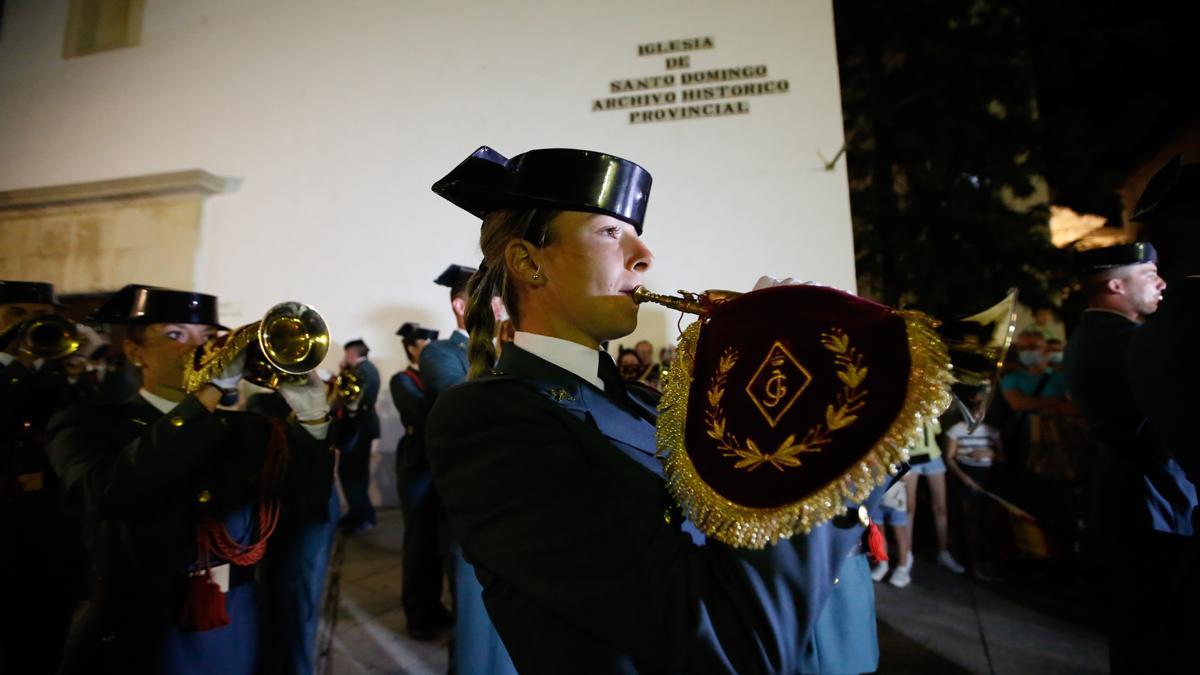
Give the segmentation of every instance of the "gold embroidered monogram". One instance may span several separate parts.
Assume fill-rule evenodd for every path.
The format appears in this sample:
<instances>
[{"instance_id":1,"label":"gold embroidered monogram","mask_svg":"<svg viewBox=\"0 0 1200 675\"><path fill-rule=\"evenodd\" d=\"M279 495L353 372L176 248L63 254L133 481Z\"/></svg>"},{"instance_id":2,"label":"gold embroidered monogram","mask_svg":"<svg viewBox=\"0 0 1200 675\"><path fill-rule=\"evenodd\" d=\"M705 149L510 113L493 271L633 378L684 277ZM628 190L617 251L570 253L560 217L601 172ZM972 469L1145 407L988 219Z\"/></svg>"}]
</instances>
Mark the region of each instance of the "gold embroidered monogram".
<instances>
[{"instance_id":1,"label":"gold embroidered monogram","mask_svg":"<svg viewBox=\"0 0 1200 675\"><path fill-rule=\"evenodd\" d=\"M733 468L751 471L767 463L780 471L801 466L800 454L820 451L831 442L833 432L852 426L858 419L856 414L866 403L867 390L862 388L868 372L862 356L850 343L849 337L844 330L834 327L821 335L823 347L834 355L836 374L843 386L832 403L826 406L824 421L808 429L803 438L797 442L796 434L790 434L772 451L764 452L753 438L746 437L744 445L726 427L726 417L721 406L728 375L739 359L737 350L729 347L723 352L706 394L708 404L705 414L707 436L717 441L717 447L726 457L737 458ZM777 340L746 387L746 391L772 428L812 380L811 376ZM788 376L783 372L789 362L795 369L792 374L802 383L789 395L786 388ZM786 403L773 418L768 409L780 406L787 399ZM770 374L763 379L762 374L769 368ZM804 379L800 380L795 373L801 374ZM762 402L758 395L766 396Z\"/></svg>"},{"instance_id":2,"label":"gold embroidered monogram","mask_svg":"<svg viewBox=\"0 0 1200 675\"><path fill-rule=\"evenodd\" d=\"M812 376L786 348L781 342L776 341L745 388L747 394L771 427L774 428L812 381Z\"/></svg>"}]
</instances>

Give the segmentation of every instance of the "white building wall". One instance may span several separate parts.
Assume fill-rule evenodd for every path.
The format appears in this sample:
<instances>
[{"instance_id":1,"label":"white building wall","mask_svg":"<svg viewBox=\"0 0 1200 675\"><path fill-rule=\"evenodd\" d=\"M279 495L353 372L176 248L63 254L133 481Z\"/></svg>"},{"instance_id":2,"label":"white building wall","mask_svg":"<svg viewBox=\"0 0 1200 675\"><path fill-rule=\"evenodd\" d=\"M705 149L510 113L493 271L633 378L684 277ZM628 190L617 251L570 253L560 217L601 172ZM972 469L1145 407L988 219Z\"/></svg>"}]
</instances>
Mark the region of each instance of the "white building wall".
<instances>
[{"instance_id":1,"label":"white building wall","mask_svg":"<svg viewBox=\"0 0 1200 675\"><path fill-rule=\"evenodd\" d=\"M832 157L843 144L832 12L829 0L615 0L599 3L499 0L147 0L140 46L67 60L60 57L68 0L6 0L0 41L0 191L196 168L243 179L238 191L207 200L195 288L221 296L227 324L250 321L279 299L298 299L320 308L333 327L336 344L360 335L368 341L385 377L404 361L394 329L410 319L449 330L452 324L445 291L430 282L448 262L478 263L477 221L430 193L429 185L482 143L510 155L538 146L600 149L639 162L655 176L644 236L658 258L646 281L655 290L749 287L763 272L854 288L854 265L844 161L827 172L817 154ZM715 48L688 53L693 70L766 64L770 79L787 79L789 93L749 97L749 115L630 125L627 111L592 112L592 100L608 96L611 80L665 74L665 56L637 56L641 43L711 35ZM638 334L658 344L675 337L675 314L644 307Z\"/></svg>"}]
</instances>

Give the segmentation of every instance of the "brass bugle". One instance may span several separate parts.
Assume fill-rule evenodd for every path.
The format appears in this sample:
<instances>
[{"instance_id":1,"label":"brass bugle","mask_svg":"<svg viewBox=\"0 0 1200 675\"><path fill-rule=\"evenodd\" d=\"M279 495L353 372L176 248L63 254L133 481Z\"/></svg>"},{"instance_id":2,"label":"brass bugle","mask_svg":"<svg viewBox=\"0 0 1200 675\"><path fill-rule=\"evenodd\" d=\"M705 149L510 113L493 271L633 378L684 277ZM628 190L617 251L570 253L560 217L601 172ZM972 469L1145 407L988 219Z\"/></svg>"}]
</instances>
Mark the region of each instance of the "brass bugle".
<instances>
[{"instance_id":1,"label":"brass bugle","mask_svg":"<svg viewBox=\"0 0 1200 675\"><path fill-rule=\"evenodd\" d=\"M1016 289L1010 289L1003 299L989 308L967 317L944 322L935 320L938 332L949 353L954 381L952 392L954 400L971 432L982 422L996 390L1000 372L1015 331L1017 295ZM632 294L635 303L651 302L679 311L703 316L717 304L741 296L737 291L710 290L699 293L680 290L678 295L666 295L653 292L640 285Z\"/></svg>"},{"instance_id":2,"label":"brass bugle","mask_svg":"<svg viewBox=\"0 0 1200 675\"><path fill-rule=\"evenodd\" d=\"M335 397L345 403L352 404L360 399L364 390L362 373L356 368L349 368L338 375L335 381L334 388Z\"/></svg>"},{"instance_id":3,"label":"brass bugle","mask_svg":"<svg viewBox=\"0 0 1200 675\"><path fill-rule=\"evenodd\" d=\"M330 337L327 325L322 316L310 306L290 301L274 305L261 320L240 327L228 334L208 341L190 354L185 365L184 387L187 392L194 392L217 376L245 349L247 356L242 378L259 386L274 389L286 380L299 380L318 367L328 352Z\"/></svg>"},{"instance_id":4,"label":"brass bugle","mask_svg":"<svg viewBox=\"0 0 1200 675\"><path fill-rule=\"evenodd\" d=\"M27 319L12 326L4 333L14 340L18 349L37 358L52 360L64 358L73 354L79 350L83 343L79 336L76 324L68 319L54 314L45 314Z\"/></svg>"},{"instance_id":5,"label":"brass bugle","mask_svg":"<svg viewBox=\"0 0 1200 675\"><path fill-rule=\"evenodd\" d=\"M678 291L678 296L668 295L652 292L644 286L638 286L632 293L633 301L639 304L649 302L687 313L702 315L706 314L714 305L740 296L743 293L732 291L711 289L698 294L682 290Z\"/></svg>"}]
</instances>

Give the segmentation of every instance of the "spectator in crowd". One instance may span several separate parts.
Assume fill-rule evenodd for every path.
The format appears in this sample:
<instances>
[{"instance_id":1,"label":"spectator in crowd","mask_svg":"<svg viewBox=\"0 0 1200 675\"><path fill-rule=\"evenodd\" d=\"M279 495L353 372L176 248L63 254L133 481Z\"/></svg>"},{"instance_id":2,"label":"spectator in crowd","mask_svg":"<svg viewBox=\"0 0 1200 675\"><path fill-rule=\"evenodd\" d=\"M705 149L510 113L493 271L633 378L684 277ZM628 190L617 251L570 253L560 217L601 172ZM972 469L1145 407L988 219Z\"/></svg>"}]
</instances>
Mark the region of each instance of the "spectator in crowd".
<instances>
[{"instance_id":1,"label":"spectator in crowd","mask_svg":"<svg viewBox=\"0 0 1200 675\"><path fill-rule=\"evenodd\" d=\"M617 363L622 379L632 381L637 381L641 376L644 370L643 361L636 350L620 347L618 352Z\"/></svg>"},{"instance_id":2,"label":"spectator in crowd","mask_svg":"<svg viewBox=\"0 0 1200 675\"><path fill-rule=\"evenodd\" d=\"M962 574L965 570L948 551L948 519L946 501L945 464L941 457L941 449L937 442L937 435L941 433L940 423L935 419L925 423L923 432L910 452L911 469L903 478L907 492L908 521L913 524L906 531L907 543L906 547L907 557L901 558L899 567L903 569L906 577L910 571L913 563L911 544L915 523L914 519L917 503L917 494L920 477L924 476L928 485L933 511L938 549L936 560L938 564L956 574Z\"/></svg>"},{"instance_id":3,"label":"spectator in crowd","mask_svg":"<svg viewBox=\"0 0 1200 675\"><path fill-rule=\"evenodd\" d=\"M1012 414L1008 419L1003 441L1015 464L1009 468L1009 478L1014 482L1015 498L1039 518L1063 550L1069 550L1075 535L1071 490L1064 485L1075 478L1066 455L1066 447L1060 440L1064 418L1075 415L1075 410L1068 399L1066 378L1050 359L1061 359L1061 344L1050 346L1040 332L1026 329L1016 339L1019 367L1001 378L1001 391Z\"/></svg>"},{"instance_id":4,"label":"spectator in crowd","mask_svg":"<svg viewBox=\"0 0 1200 675\"><path fill-rule=\"evenodd\" d=\"M1026 329L1015 339L1016 357L1015 368L1001 377L1000 388L1007 407L1011 412L1002 431L1005 443L1013 459L1023 465L1027 458L1030 444L1030 416L1034 414L1062 411L1067 404L1067 390L1065 378L1054 370L1047 367L1046 340L1040 332Z\"/></svg>"},{"instance_id":5,"label":"spectator in crowd","mask_svg":"<svg viewBox=\"0 0 1200 675\"><path fill-rule=\"evenodd\" d=\"M635 344L634 350L635 350L639 359L644 366L648 366L654 364L654 348L652 343L647 340L642 340Z\"/></svg>"},{"instance_id":6,"label":"spectator in crowd","mask_svg":"<svg viewBox=\"0 0 1200 675\"><path fill-rule=\"evenodd\" d=\"M1029 331L1038 332L1048 341L1052 339L1062 340L1066 337L1063 323L1059 318L1058 309L1048 304L1043 304L1033 307L1032 312L1032 322L1024 329Z\"/></svg>"},{"instance_id":7,"label":"spectator in crowd","mask_svg":"<svg viewBox=\"0 0 1200 675\"><path fill-rule=\"evenodd\" d=\"M887 583L897 588L903 588L911 583L910 562L905 566L904 562L909 561L909 550L911 539L908 529L907 498L907 489L902 481L896 481L885 493L871 513L871 520L878 526L886 526L892 531L897 549L897 562ZM871 575L874 581L881 582L889 572L888 560L874 560L871 570Z\"/></svg>"},{"instance_id":8,"label":"spectator in crowd","mask_svg":"<svg viewBox=\"0 0 1200 675\"><path fill-rule=\"evenodd\" d=\"M949 470L965 489L960 490L962 508L969 560L974 576L983 580L996 580L995 569L997 559L994 536L987 519L988 498L984 493L994 490L995 477L994 464L1003 461L1002 444L999 431L986 423L981 423L971 431L965 421L959 421L950 427L946 434L947 447L944 457Z\"/></svg>"}]
</instances>

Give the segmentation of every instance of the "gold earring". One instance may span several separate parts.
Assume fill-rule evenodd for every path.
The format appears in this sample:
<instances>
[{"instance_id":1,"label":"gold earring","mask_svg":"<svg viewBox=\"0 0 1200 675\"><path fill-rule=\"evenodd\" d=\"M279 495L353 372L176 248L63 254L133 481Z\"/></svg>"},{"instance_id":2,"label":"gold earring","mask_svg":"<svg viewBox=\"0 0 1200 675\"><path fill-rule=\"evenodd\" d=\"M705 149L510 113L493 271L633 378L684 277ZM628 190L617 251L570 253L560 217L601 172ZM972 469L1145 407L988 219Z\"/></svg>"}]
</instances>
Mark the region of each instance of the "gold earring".
<instances>
[{"instance_id":1,"label":"gold earring","mask_svg":"<svg viewBox=\"0 0 1200 675\"><path fill-rule=\"evenodd\" d=\"M541 272L540 268L536 269L532 276L532 281L540 281L544 278Z\"/></svg>"}]
</instances>

